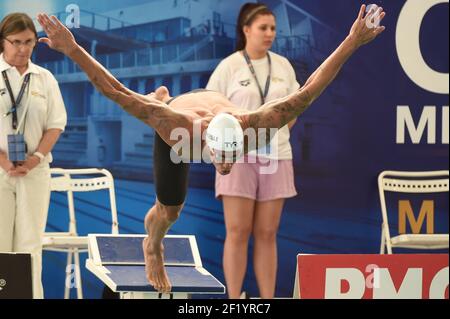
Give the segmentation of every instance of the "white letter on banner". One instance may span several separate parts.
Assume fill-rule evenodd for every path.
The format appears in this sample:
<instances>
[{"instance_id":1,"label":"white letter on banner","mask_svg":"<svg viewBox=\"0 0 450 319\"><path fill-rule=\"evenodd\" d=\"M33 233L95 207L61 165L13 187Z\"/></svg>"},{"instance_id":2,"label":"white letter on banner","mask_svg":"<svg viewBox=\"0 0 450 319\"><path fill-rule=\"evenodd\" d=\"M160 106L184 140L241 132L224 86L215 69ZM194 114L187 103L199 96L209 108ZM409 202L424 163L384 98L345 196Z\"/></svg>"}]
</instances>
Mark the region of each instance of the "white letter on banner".
<instances>
[{"instance_id":1,"label":"white letter on banner","mask_svg":"<svg viewBox=\"0 0 450 319\"><path fill-rule=\"evenodd\" d=\"M449 144L449 106L444 106L442 109L442 144Z\"/></svg>"},{"instance_id":2,"label":"white letter on banner","mask_svg":"<svg viewBox=\"0 0 450 319\"><path fill-rule=\"evenodd\" d=\"M449 267L444 267L446 268L441 269L434 277L430 285L430 289L429 296L430 299L445 299L445 293L447 288L449 284Z\"/></svg>"},{"instance_id":3,"label":"white letter on banner","mask_svg":"<svg viewBox=\"0 0 450 319\"><path fill-rule=\"evenodd\" d=\"M325 299L360 299L363 297L365 290L365 278L362 272L355 268L332 268L326 269L325 290ZM345 293L342 293L341 288L341 282L346 280L349 284L349 291Z\"/></svg>"},{"instance_id":4,"label":"white letter on banner","mask_svg":"<svg viewBox=\"0 0 450 319\"><path fill-rule=\"evenodd\" d=\"M373 299L422 299L422 268L409 268L402 282L398 291L398 293L393 282L390 274L389 269L383 268L375 269L375 271L380 281L379 287L374 287L373 292Z\"/></svg>"},{"instance_id":5,"label":"white letter on banner","mask_svg":"<svg viewBox=\"0 0 450 319\"><path fill-rule=\"evenodd\" d=\"M416 144L420 143L423 134L426 126L428 126L428 130L427 144L436 144L436 106L425 106L418 124L417 128L415 127L410 110L408 106L397 106L397 131L396 144L405 144L405 123L408 130L409 134L413 143Z\"/></svg>"},{"instance_id":6,"label":"white letter on banner","mask_svg":"<svg viewBox=\"0 0 450 319\"><path fill-rule=\"evenodd\" d=\"M415 84L428 91L440 94L449 94L449 74L437 72L429 67L423 58L420 47L420 29L423 19L428 11L435 5L443 3L449 3L449 0L407 0L399 15L396 32L396 45L398 57L401 65L408 76ZM448 43L446 39L441 39L442 44Z\"/></svg>"}]
</instances>

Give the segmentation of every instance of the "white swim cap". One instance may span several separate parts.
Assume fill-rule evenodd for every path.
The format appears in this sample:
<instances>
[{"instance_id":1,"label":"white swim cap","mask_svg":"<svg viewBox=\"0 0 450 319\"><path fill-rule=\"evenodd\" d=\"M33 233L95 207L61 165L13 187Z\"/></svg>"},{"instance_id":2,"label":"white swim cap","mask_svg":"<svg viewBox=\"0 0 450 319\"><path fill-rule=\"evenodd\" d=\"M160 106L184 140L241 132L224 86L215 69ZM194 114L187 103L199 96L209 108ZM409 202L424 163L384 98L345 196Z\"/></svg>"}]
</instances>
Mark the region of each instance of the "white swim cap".
<instances>
[{"instance_id":1,"label":"white swim cap","mask_svg":"<svg viewBox=\"0 0 450 319\"><path fill-rule=\"evenodd\" d=\"M242 128L238 120L233 116L227 113L220 113L213 118L210 122L206 132L206 141L209 148L215 150L228 152L239 151L243 151L244 140L244 136Z\"/></svg>"}]
</instances>

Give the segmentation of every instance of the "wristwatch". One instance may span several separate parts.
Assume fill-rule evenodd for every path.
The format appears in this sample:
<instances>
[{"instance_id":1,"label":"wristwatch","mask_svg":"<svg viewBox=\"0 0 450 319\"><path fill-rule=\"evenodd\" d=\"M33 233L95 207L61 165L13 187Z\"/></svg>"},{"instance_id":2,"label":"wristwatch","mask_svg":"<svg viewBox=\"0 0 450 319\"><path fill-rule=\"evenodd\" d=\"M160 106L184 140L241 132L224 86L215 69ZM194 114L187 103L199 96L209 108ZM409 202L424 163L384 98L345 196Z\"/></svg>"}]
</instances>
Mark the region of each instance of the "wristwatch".
<instances>
[{"instance_id":1,"label":"wristwatch","mask_svg":"<svg viewBox=\"0 0 450 319\"><path fill-rule=\"evenodd\" d=\"M41 163L44 159L45 157L42 153L38 152L34 152L36 153L33 153L33 155L39 158L39 162Z\"/></svg>"}]
</instances>

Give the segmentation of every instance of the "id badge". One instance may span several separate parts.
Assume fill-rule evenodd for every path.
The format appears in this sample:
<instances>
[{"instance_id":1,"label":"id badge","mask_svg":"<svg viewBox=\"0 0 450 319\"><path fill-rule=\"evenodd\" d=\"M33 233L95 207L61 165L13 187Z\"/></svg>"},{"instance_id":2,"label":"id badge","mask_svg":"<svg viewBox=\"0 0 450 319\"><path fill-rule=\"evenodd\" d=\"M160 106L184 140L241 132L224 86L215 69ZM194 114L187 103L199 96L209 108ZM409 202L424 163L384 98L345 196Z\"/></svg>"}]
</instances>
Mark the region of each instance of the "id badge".
<instances>
[{"instance_id":1,"label":"id badge","mask_svg":"<svg viewBox=\"0 0 450 319\"><path fill-rule=\"evenodd\" d=\"M22 162L26 160L27 151L27 147L24 136L23 134L10 134L7 136L8 142L8 143L9 160L14 163L15 162Z\"/></svg>"}]
</instances>

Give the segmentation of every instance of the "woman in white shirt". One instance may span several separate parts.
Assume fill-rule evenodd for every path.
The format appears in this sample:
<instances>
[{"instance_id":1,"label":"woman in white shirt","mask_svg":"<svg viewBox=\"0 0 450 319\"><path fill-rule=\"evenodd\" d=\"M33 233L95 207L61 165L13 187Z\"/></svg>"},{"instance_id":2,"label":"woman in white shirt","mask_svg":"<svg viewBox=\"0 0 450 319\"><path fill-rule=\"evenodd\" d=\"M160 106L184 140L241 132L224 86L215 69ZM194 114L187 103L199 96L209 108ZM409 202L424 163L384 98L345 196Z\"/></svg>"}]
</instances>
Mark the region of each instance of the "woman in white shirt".
<instances>
[{"instance_id":1,"label":"woman in white shirt","mask_svg":"<svg viewBox=\"0 0 450 319\"><path fill-rule=\"evenodd\" d=\"M49 165L52 161L51 151L64 129L67 121L66 111L57 81L49 71L32 63L30 59L37 40L37 32L30 17L21 13L13 13L6 16L0 23L0 220L0 252L26 252L32 254L33 290L33 298L43 298L43 291L41 279L42 261L42 237L45 229L50 198L50 172ZM25 142L20 142L21 137Z\"/></svg>"},{"instance_id":2,"label":"woman in white shirt","mask_svg":"<svg viewBox=\"0 0 450 319\"><path fill-rule=\"evenodd\" d=\"M273 298L275 289L277 266L277 251L276 236L285 199L296 195L289 130L295 121L279 130L273 139L269 149L265 148L249 154L243 159L243 163L237 163L230 174L226 176L216 175L216 197L223 200L226 229L226 237L224 249L223 264L229 298L239 298L247 266L248 239L252 233L254 240L254 269L261 298ZM264 4L249 3L242 5L237 22L237 43L236 52L223 60L214 71L206 88L221 92L236 105L249 110L255 110L266 102L283 97L299 89L294 70L287 59L270 51L276 32L275 16Z\"/></svg>"}]
</instances>

